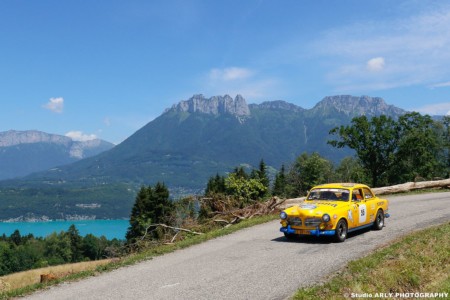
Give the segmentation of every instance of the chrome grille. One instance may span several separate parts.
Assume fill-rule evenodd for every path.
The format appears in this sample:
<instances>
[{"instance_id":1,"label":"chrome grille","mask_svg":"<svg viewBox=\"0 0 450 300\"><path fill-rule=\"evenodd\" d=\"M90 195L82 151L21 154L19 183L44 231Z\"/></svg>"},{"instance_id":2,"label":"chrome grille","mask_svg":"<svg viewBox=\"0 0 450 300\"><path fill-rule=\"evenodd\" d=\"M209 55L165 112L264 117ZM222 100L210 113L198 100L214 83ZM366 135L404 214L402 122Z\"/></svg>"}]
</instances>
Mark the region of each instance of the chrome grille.
<instances>
[{"instance_id":1,"label":"chrome grille","mask_svg":"<svg viewBox=\"0 0 450 300\"><path fill-rule=\"evenodd\" d=\"M289 218L288 221L289 225L296 226L301 226L302 224L302 220L300 218L296 217L291 217L293 218Z\"/></svg>"},{"instance_id":2,"label":"chrome grille","mask_svg":"<svg viewBox=\"0 0 450 300\"><path fill-rule=\"evenodd\" d=\"M322 219L318 218L307 218L305 221L305 226L308 227L316 227L320 225L322 223Z\"/></svg>"}]
</instances>

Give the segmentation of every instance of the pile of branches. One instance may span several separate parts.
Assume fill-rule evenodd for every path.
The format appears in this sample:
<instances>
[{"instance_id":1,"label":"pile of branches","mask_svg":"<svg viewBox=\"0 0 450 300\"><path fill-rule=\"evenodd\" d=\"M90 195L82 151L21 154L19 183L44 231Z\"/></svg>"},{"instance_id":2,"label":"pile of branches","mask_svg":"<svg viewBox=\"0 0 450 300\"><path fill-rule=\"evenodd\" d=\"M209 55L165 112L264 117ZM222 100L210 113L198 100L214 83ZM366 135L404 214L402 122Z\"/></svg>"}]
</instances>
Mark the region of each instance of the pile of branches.
<instances>
[{"instance_id":1,"label":"pile of branches","mask_svg":"<svg viewBox=\"0 0 450 300\"><path fill-rule=\"evenodd\" d=\"M206 228L214 228L219 224L225 227L228 227L238 223L243 220L252 218L255 216L267 215L280 210L279 206L285 202L285 199L280 199L277 197L273 197L264 202L255 201L245 206L238 200L232 197L222 196L223 197L200 198L194 199L200 203L200 211L203 211L203 216L198 219L194 218L184 218L180 220L167 219L167 223L154 223L145 225L145 233L133 243L126 245L131 252L141 249L149 248L163 244L168 245L184 239L187 235L201 235Z\"/></svg>"},{"instance_id":2,"label":"pile of branches","mask_svg":"<svg viewBox=\"0 0 450 300\"><path fill-rule=\"evenodd\" d=\"M237 208L236 201L233 197L221 198L223 199L211 198L201 198L202 206L210 208L208 216L211 222L220 223L227 227L246 219L249 219L256 216L268 215L278 210L278 207L287 199L280 199L277 197L273 197L264 202L256 202L256 201L249 205L241 208Z\"/></svg>"}]
</instances>

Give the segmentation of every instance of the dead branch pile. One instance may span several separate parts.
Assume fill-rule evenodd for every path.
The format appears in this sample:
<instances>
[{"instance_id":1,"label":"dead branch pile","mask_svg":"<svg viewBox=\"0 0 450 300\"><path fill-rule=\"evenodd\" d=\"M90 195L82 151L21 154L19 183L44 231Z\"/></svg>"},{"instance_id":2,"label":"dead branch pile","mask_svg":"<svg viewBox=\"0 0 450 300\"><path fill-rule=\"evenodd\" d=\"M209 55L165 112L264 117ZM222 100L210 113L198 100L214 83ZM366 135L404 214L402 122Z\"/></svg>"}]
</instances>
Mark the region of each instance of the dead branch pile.
<instances>
[{"instance_id":1,"label":"dead branch pile","mask_svg":"<svg viewBox=\"0 0 450 300\"><path fill-rule=\"evenodd\" d=\"M241 221L242 220L249 219L255 216L267 215L275 211L286 199L280 199L277 197L273 197L265 202L255 202L249 205L242 208L236 208L236 204L233 198L222 199L204 198L202 200L203 204L214 209L208 214L212 222L219 223L225 225L226 228Z\"/></svg>"}]
</instances>

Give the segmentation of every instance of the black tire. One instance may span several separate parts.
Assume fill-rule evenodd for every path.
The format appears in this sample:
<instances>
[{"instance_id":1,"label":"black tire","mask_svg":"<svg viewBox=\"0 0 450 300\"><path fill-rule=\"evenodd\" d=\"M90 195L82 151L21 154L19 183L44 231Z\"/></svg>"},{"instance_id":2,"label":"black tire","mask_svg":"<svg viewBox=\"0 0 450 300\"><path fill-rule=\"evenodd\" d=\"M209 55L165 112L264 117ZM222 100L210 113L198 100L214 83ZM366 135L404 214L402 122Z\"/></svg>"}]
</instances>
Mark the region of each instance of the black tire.
<instances>
[{"instance_id":1,"label":"black tire","mask_svg":"<svg viewBox=\"0 0 450 300\"><path fill-rule=\"evenodd\" d=\"M286 238L286 239L291 240L295 239L296 237L296 235L294 234L290 234L285 232L284 234Z\"/></svg>"},{"instance_id":2,"label":"black tire","mask_svg":"<svg viewBox=\"0 0 450 300\"><path fill-rule=\"evenodd\" d=\"M377 212L375 220L373 224L373 229L376 230L382 230L382 229L384 226L384 214L382 210L380 208Z\"/></svg>"},{"instance_id":3,"label":"black tire","mask_svg":"<svg viewBox=\"0 0 450 300\"><path fill-rule=\"evenodd\" d=\"M335 232L334 241L337 242L344 242L347 236L348 230L347 224L345 220L343 219L341 219L337 224Z\"/></svg>"}]
</instances>

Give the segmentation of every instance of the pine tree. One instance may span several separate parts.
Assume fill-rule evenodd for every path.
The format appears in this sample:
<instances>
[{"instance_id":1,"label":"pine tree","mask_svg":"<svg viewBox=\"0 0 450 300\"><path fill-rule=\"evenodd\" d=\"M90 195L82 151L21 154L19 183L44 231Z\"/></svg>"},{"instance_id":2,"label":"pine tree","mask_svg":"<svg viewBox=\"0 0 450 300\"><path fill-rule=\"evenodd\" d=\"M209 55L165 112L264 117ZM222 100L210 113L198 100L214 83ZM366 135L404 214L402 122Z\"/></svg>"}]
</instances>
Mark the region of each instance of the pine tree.
<instances>
[{"instance_id":1,"label":"pine tree","mask_svg":"<svg viewBox=\"0 0 450 300\"><path fill-rule=\"evenodd\" d=\"M144 235L146 228L146 221L150 221L147 216L147 204L149 201L150 193L152 193L151 187L141 187L141 188L136 197L135 202L132 209L130 219L130 226L126 234L126 238L129 243L132 243L136 241L136 239Z\"/></svg>"},{"instance_id":2,"label":"pine tree","mask_svg":"<svg viewBox=\"0 0 450 300\"><path fill-rule=\"evenodd\" d=\"M217 175L209 178L205 192L205 195L221 194L225 193L225 177L218 174L215 174Z\"/></svg>"},{"instance_id":3,"label":"pine tree","mask_svg":"<svg viewBox=\"0 0 450 300\"><path fill-rule=\"evenodd\" d=\"M269 178L267 174L267 167L262 158L259 164L259 166L258 175L261 183L269 190L270 182Z\"/></svg>"},{"instance_id":4,"label":"pine tree","mask_svg":"<svg viewBox=\"0 0 450 300\"><path fill-rule=\"evenodd\" d=\"M82 238L79 234L78 230L74 224L72 224L66 233L70 240L71 250L71 260L72 262L76 262L81 261L83 257L82 248L83 247L82 242Z\"/></svg>"},{"instance_id":5,"label":"pine tree","mask_svg":"<svg viewBox=\"0 0 450 300\"><path fill-rule=\"evenodd\" d=\"M161 223L169 223L171 214L174 212L175 207L169 198L169 192L166 186L162 183L158 182L154 188L150 187L142 187L137 196L130 217L130 226L128 229L126 236L128 243L132 243L144 236L149 225ZM149 236L156 239L160 237L157 232L153 231Z\"/></svg>"},{"instance_id":6,"label":"pine tree","mask_svg":"<svg viewBox=\"0 0 450 300\"><path fill-rule=\"evenodd\" d=\"M276 174L273 188L272 193L272 194L277 196L284 197L286 196L286 180L285 167L286 166L282 165L281 170Z\"/></svg>"}]
</instances>

